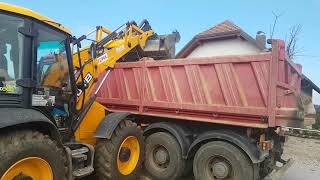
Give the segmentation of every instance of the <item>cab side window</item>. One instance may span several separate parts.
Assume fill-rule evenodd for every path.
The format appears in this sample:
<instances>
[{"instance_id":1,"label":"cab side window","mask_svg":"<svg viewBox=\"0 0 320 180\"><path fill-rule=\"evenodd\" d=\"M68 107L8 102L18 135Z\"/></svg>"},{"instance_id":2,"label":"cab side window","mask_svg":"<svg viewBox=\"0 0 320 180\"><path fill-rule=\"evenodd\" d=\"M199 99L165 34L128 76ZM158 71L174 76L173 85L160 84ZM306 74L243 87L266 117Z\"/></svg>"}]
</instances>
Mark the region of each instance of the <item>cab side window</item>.
<instances>
[{"instance_id":1,"label":"cab side window","mask_svg":"<svg viewBox=\"0 0 320 180\"><path fill-rule=\"evenodd\" d=\"M39 33L37 51L37 81L39 86L44 87L58 89L70 90L69 67L66 54L64 39L53 33L49 33L50 31L49 29L43 30L39 28Z\"/></svg>"}]
</instances>

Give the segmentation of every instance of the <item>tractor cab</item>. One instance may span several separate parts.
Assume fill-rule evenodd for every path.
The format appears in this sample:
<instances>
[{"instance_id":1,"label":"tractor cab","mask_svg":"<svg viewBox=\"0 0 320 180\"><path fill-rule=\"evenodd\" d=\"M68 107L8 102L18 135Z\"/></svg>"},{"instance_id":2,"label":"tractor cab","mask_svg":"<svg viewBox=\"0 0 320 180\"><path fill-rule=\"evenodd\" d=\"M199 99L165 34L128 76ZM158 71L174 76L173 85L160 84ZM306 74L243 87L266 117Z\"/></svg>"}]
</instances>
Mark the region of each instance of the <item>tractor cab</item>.
<instances>
[{"instance_id":1,"label":"tractor cab","mask_svg":"<svg viewBox=\"0 0 320 180\"><path fill-rule=\"evenodd\" d=\"M76 97L72 96L75 91L73 73L73 66L71 60L72 59L70 45L72 38L69 31L64 27L53 21L31 11L21 8L24 15L10 12L12 5L1 4L0 17L0 106L7 107L16 107L29 109L34 108L39 110L52 120L55 119L54 124L65 128L67 120L74 113Z\"/></svg>"}]
</instances>

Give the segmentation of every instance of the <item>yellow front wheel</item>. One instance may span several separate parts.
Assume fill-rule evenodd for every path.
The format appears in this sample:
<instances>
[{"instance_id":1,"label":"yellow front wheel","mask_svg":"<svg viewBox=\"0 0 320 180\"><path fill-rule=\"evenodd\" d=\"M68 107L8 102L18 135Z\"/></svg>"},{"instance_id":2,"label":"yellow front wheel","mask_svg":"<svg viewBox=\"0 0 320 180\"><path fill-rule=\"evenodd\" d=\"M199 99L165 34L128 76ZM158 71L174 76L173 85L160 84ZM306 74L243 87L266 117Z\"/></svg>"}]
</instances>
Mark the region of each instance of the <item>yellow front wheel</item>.
<instances>
[{"instance_id":1,"label":"yellow front wheel","mask_svg":"<svg viewBox=\"0 0 320 180\"><path fill-rule=\"evenodd\" d=\"M47 162L41 158L35 157L29 157L21 160L17 162L13 165L6 171L1 179L1 180L22 179L43 180L53 180L53 173L51 168L48 162Z\"/></svg>"},{"instance_id":2,"label":"yellow front wheel","mask_svg":"<svg viewBox=\"0 0 320 180\"><path fill-rule=\"evenodd\" d=\"M104 139L98 139L96 148L95 161L95 166L96 174L99 179L135 180L141 168L144 155L144 144L143 133L140 127L136 126L138 125L129 120L125 120L121 122L115 130L110 140Z\"/></svg>"},{"instance_id":3,"label":"yellow front wheel","mask_svg":"<svg viewBox=\"0 0 320 180\"><path fill-rule=\"evenodd\" d=\"M9 133L5 133L1 134L0 139L0 180L65 180L67 172L66 171L66 166L64 154L62 149L58 147L56 143L48 137L37 131L25 130L19 131L13 131Z\"/></svg>"}]
</instances>

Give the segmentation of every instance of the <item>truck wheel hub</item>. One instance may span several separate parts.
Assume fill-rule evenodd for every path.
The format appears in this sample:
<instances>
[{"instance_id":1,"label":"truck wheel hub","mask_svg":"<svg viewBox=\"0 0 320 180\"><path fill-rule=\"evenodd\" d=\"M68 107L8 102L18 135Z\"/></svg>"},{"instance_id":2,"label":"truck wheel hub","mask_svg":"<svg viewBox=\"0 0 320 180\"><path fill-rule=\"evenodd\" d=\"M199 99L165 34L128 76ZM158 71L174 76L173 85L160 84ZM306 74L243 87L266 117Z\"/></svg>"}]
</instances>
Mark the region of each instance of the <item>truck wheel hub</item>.
<instances>
[{"instance_id":1,"label":"truck wheel hub","mask_svg":"<svg viewBox=\"0 0 320 180\"><path fill-rule=\"evenodd\" d=\"M218 162L213 164L212 163L211 171L214 177L217 178L221 179L226 178L228 177L230 170L229 165L224 162Z\"/></svg>"},{"instance_id":2,"label":"truck wheel hub","mask_svg":"<svg viewBox=\"0 0 320 180\"><path fill-rule=\"evenodd\" d=\"M13 178L13 180L33 180L33 178L29 176L22 174L19 175Z\"/></svg>"},{"instance_id":3,"label":"truck wheel hub","mask_svg":"<svg viewBox=\"0 0 320 180\"><path fill-rule=\"evenodd\" d=\"M154 157L155 161L158 165L163 165L168 163L169 161L169 156L168 151L163 147L161 146L155 149Z\"/></svg>"},{"instance_id":4,"label":"truck wheel hub","mask_svg":"<svg viewBox=\"0 0 320 180\"><path fill-rule=\"evenodd\" d=\"M129 148L123 147L120 149L119 158L121 162L127 162L130 158L131 152Z\"/></svg>"},{"instance_id":5,"label":"truck wheel hub","mask_svg":"<svg viewBox=\"0 0 320 180\"><path fill-rule=\"evenodd\" d=\"M135 170L140 158L140 147L139 140L134 136L129 136L125 139L124 139L119 148L117 158L117 164L118 170L121 174L126 176L130 174Z\"/></svg>"}]
</instances>

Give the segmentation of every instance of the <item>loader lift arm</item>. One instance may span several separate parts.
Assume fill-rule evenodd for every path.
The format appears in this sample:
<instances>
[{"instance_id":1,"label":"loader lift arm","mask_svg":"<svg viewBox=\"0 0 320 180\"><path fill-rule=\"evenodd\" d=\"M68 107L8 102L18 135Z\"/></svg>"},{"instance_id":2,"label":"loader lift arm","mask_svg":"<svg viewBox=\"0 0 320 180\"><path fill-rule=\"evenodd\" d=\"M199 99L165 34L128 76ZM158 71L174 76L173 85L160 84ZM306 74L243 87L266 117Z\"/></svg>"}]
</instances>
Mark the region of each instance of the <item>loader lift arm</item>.
<instances>
[{"instance_id":1,"label":"loader lift arm","mask_svg":"<svg viewBox=\"0 0 320 180\"><path fill-rule=\"evenodd\" d=\"M158 37L151 28L147 20L144 20L138 28L135 22L126 23L113 31L101 26L97 26L95 31L96 33L96 40L90 45L74 53L73 58L73 63L76 81L78 86L77 103L77 109L80 113L77 119L72 124L71 130L69 134L71 135L76 131L92 105L95 101L95 97L115 63L121 60L131 59L139 60L143 55L143 51L149 39L155 39ZM80 42L88 37L84 35L72 42L79 48ZM167 48L163 48L160 44L153 52L159 52L164 55L163 51L167 51ZM96 86L97 78L103 73L105 73L101 81ZM155 53L155 58L159 57L159 55Z\"/></svg>"},{"instance_id":2,"label":"loader lift arm","mask_svg":"<svg viewBox=\"0 0 320 180\"><path fill-rule=\"evenodd\" d=\"M82 109L83 105L87 103L90 96L83 96L83 94L93 94L92 90L95 89L97 94L100 85L93 86L100 74L113 68L116 62L123 60L138 60L144 56L144 50L149 39L157 39L157 36L151 28L148 21L144 20L139 27L133 22L127 23L121 26L114 31L113 32L106 28L101 26L96 26L96 40L89 46L82 49L73 55L73 64L74 66L76 79L78 84L82 84L82 89L78 89L77 108L78 110ZM152 51L161 54L165 54L164 51L168 51L168 48L163 48L161 44L160 44ZM85 34L78 39L72 44L79 44L80 41L87 38ZM154 59L161 57L157 54L154 53ZM162 41L166 41L165 37ZM167 59L170 55L166 55ZM83 80L81 77L83 73ZM176 40L172 42L176 43ZM152 57L149 54L148 57ZM105 33L107 36L104 37Z\"/></svg>"}]
</instances>

